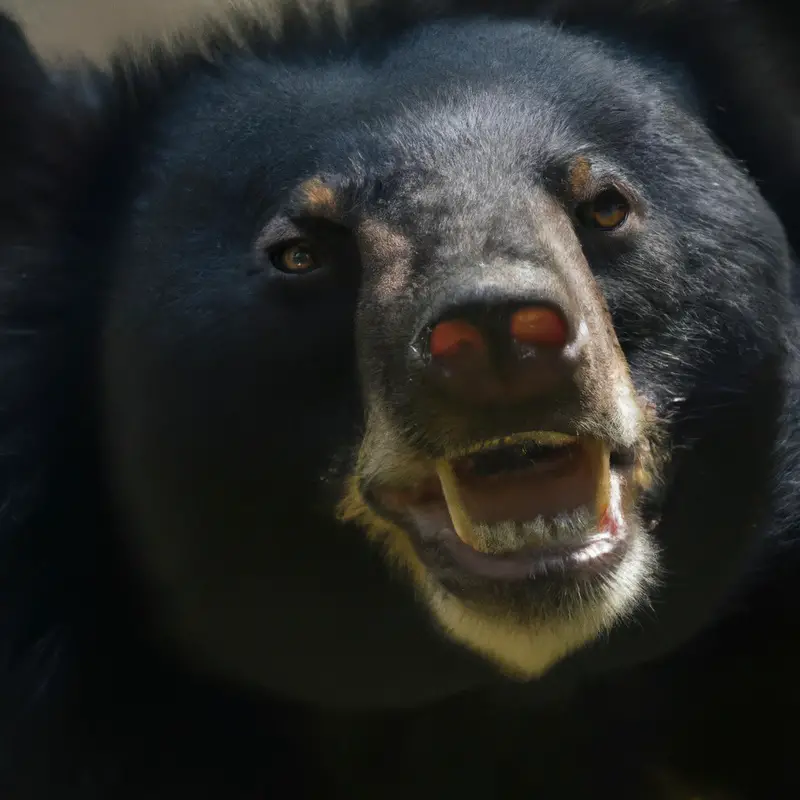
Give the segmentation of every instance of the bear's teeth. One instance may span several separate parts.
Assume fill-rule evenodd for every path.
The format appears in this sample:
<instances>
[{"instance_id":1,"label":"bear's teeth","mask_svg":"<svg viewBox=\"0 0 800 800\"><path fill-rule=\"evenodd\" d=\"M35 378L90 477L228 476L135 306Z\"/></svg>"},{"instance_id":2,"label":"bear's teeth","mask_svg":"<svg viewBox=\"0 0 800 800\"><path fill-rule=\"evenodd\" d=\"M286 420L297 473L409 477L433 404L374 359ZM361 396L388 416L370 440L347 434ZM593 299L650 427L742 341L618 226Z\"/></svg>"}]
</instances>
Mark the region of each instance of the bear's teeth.
<instances>
[{"instance_id":1,"label":"bear's teeth","mask_svg":"<svg viewBox=\"0 0 800 800\"><path fill-rule=\"evenodd\" d=\"M479 539L475 531L475 527L462 502L457 480L451 465L446 461L437 461L437 471L446 504L456 533L462 542L476 550L482 550Z\"/></svg>"},{"instance_id":2,"label":"bear's teeth","mask_svg":"<svg viewBox=\"0 0 800 800\"><path fill-rule=\"evenodd\" d=\"M611 456L609 448L599 443L593 443L590 445L593 464L595 487L595 511L597 521L601 520L608 510L611 498L611 466L610 462Z\"/></svg>"}]
</instances>

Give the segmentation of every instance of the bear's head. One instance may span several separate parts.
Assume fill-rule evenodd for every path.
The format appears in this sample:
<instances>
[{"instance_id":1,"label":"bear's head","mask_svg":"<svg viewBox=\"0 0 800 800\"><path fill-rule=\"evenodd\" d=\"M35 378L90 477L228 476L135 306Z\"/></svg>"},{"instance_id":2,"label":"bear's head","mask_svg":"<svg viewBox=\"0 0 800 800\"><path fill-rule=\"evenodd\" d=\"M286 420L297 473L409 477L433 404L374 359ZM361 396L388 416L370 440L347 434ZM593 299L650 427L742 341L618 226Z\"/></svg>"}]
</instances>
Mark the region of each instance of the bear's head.
<instances>
[{"instance_id":1,"label":"bear's head","mask_svg":"<svg viewBox=\"0 0 800 800\"><path fill-rule=\"evenodd\" d=\"M545 684L647 659L676 647L710 620L753 563L775 503L771 484L784 434L791 318L790 250L779 213L720 135L703 86L691 72L613 36L560 27L531 17L433 21L312 46L226 47L213 58L167 56L162 66L122 70L98 94L101 140L76 218L81 241L72 254L95 277L96 325L85 392L97 414L98 468L112 504L115 534L148 605L148 627L191 663L225 678L314 701L366 705L416 703L504 676Z\"/></svg>"}]
</instances>

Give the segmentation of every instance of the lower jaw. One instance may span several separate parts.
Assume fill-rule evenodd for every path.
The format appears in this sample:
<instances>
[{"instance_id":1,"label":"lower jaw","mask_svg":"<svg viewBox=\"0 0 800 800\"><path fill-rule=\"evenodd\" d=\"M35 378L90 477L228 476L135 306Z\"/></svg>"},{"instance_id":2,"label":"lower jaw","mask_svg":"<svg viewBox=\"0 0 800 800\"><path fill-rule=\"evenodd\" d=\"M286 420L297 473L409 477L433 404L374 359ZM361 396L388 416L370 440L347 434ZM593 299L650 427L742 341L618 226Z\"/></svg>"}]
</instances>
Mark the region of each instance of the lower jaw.
<instances>
[{"instance_id":1,"label":"lower jaw","mask_svg":"<svg viewBox=\"0 0 800 800\"><path fill-rule=\"evenodd\" d=\"M494 555L480 552L461 541L452 529L444 529L438 533L436 543L424 542L415 536L418 553L430 572L449 583L458 575L470 581L490 581L502 583L565 581L596 577L612 571L626 553L630 540L626 529L614 533L600 532L589 535L580 543L531 547L510 554Z\"/></svg>"},{"instance_id":2,"label":"lower jaw","mask_svg":"<svg viewBox=\"0 0 800 800\"><path fill-rule=\"evenodd\" d=\"M429 508L407 509L404 527L422 562L433 576L451 583L455 578L457 583L537 583L542 584L571 582L600 577L613 571L624 557L637 530L632 509L625 488L631 476L613 469L609 477L609 496L605 511L599 519L587 508L584 520L587 526L578 533L560 539L541 540L527 544L517 539L517 546L510 550L490 552L483 547L476 549L457 533L447 514L432 514Z\"/></svg>"},{"instance_id":3,"label":"lower jaw","mask_svg":"<svg viewBox=\"0 0 800 800\"><path fill-rule=\"evenodd\" d=\"M492 555L476 551L460 540L453 530L442 532L435 542L421 540L416 532L411 540L428 578L430 597L449 597L457 604L450 609L459 608L469 614L477 614L483 625L499 625L504 629L510 625L518 633L539 634L545 629L556 631L565 626L570 632L609 614L609 610L630 587L631 577L635 573L641 535L645 530L633 519L618 533L588 535L583 543L522 550L510 554Z\"/></svg>"}]
</instances>

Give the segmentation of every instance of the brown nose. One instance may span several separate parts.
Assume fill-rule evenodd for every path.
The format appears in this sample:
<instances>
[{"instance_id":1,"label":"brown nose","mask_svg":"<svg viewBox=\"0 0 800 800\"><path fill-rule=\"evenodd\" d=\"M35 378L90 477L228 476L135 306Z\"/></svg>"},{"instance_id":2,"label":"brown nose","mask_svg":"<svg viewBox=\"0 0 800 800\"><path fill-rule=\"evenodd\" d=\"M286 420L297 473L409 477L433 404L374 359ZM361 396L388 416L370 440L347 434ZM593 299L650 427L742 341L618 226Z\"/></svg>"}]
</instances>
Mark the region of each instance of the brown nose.
<instances>
[{"instance_id":1,"label":"brown nose","mask_svg":"<svg viewBox=\"0 0 800 800\"><path fill-rule=\"evenodd\" d=\"M573 337L565 314L559 309L543 304L523 305L515 304L507 306L477 307L452 310L429 330L427 371L430 378L451 397L471 404L496 405L519 403L557 390L560 384L573 378L575 364L574 353L569 346Z\"/></svg>"}]
</instances>

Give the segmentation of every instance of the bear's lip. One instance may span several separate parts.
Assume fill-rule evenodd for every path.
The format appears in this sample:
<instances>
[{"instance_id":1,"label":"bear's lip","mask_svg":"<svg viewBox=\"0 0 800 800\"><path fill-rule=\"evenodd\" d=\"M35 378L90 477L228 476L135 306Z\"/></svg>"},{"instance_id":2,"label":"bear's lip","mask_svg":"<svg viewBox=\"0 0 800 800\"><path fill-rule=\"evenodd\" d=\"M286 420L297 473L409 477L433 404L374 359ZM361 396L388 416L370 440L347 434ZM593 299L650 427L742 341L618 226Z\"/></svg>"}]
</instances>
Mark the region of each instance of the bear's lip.
<instances>
[{"instance_id":1,"label":"bear's lip","mask_svg":"<svg viewBox=\"0 0 800 800\"><path fill-rule=\"evenodd\" d=\"M431 476L410 487L374 486L370 496L385 515L402 525L420 552L445 549L449 567L476 576L497 580L525 580L542 576L554 570L602 569L604 564L617 559L628 540L625 494L627 472L633 464L633 454L613 451L599 440L545 432L535 432L483 443L436 461Z\"/></svg>"}]
</instances>

